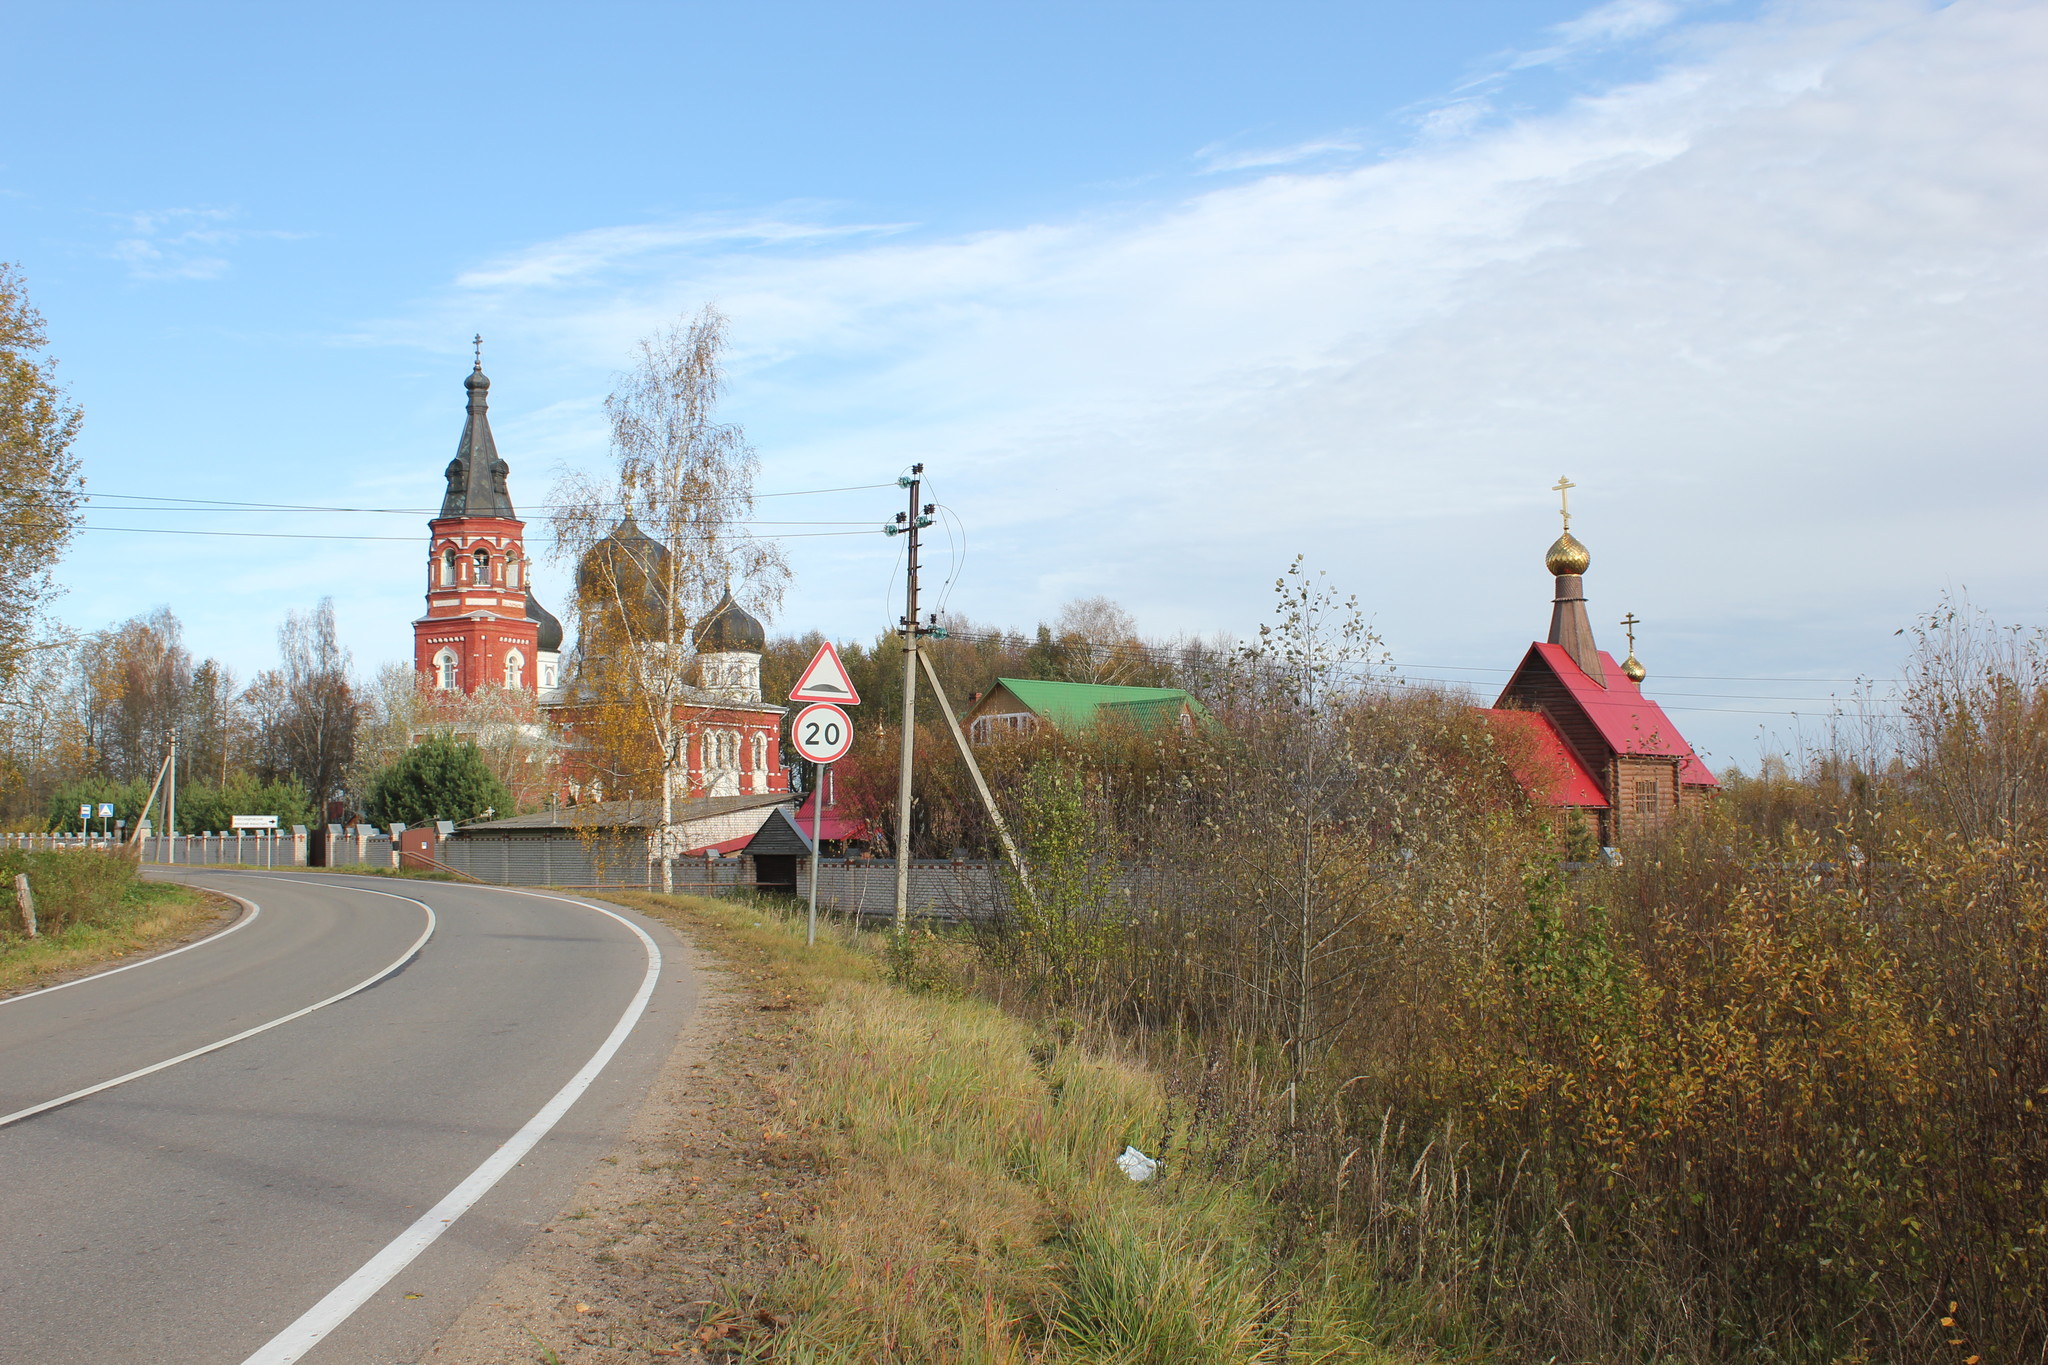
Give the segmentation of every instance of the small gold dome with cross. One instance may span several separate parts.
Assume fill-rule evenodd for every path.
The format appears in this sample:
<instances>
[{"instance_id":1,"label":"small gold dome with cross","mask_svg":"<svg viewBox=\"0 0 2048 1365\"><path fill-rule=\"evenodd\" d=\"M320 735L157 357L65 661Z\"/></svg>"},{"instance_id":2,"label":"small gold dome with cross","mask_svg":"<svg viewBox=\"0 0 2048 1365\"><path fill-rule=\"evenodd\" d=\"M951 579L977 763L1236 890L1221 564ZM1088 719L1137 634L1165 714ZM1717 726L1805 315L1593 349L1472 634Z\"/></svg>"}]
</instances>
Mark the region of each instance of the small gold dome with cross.
<instances>
[{"instance_id":1,"label":"small gold dome with cross","mask_svg":"<svg viewBox=\"0 0 2048 1365\"><path fill-rule=\"evenodd\" d=\"M1547 569L1555 576L1584 574L1590 565L1590 552L1567 529L1548 549L1544 561Z\"/></svg>"}]
</instances>

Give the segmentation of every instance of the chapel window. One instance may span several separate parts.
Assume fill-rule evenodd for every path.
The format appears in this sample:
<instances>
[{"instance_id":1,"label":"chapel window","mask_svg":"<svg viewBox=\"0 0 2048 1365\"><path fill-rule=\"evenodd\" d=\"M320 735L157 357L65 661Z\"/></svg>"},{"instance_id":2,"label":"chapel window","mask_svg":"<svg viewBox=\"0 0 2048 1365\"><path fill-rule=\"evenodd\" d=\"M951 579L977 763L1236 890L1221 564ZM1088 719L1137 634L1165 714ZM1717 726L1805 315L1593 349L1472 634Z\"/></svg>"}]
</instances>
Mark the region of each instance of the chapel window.
<instances>
[{"instance_id":1,"label":"chapel window","mask_svg":"<svg viewBox=\"0 0 2048 1365\"><path fill-rule=\"evenodd\" d=\"M523 670L524 662L523 655L517 650L509 651L505 659L505 686L509 689L523 688Z\"/></svg>"},{"instance_id":2,"label":"chapel window","mask_svg":"<svg viewBox=\"0 0 2048 1365\"><path fill-rule=\"evenodd\" d=\"M986 743L999 734L1015 734L1026 735L1035 733L1038 727L1037 717L1030 712L986 715L975 718L972 723L970 735L973 743Z\"/></svg>"},{"instance_id":3,"label":"chapel window","mask_svg":"<svg viewBox=\"0 0 2048 1365\"><path fill-rule=\"evenodd\" d=\"M488 550L480 548L475 551L474 559L475 561L474 582L478 584L488 584L490 580L490 558Z\"/></svg>"},{"instance_id":4,"label":"chapel window","mask_svg":"<svg viewBox=\"0 0 2048 1365\"><path fill-rule=\"evenodd\" d=\"M520 561L516 552L509 552L505 558L505 586L509 588L517 588L520 584Z\"/></svg>"},{"instance_id":5,"label":"chapel window","mask_svg":"<svg viewBox=\"0 0 2048 1365\"><path fill-rule=\"evenodd\" d=\"M1657 778L1635 778L1633 785L1634 805L1637 815L1654 816L1660 812L1661 785Z\"/></svg>"},{"instance_id":6,"label":"chapel window","mask_svg":"<svg viewBox=\"0 0 2048 1365\"><path fill-rule=\"evenodd\" d=\"M441 584L445 587L455 586L457 581L456 550L451 546L444 549L441 564Z\"/></svg>"},{"instance_id":7,"label":"chapel window","mask_svg":"<svg viewBox=\"0 0 2048 1365\"><path fill-rule=\"evenodd\" d=\"M444 649L436 656L437 686L442 690L454 690L457 685L457 658L452 650Z\"/></svg>"}]
</instances>

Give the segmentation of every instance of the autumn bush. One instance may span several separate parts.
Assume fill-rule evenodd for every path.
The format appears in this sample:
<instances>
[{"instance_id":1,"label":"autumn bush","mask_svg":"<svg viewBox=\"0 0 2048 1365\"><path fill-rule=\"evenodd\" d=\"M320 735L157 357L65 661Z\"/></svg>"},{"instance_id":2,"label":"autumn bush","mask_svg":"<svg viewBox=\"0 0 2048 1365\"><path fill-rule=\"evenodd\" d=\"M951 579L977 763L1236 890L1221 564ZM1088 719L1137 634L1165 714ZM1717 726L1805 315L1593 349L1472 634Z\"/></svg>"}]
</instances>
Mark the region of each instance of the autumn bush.
<instances>
[{"instance_id":1,"label":"autumn bush","mask_svg":"<svg viewBox=\"0 0 2048 1365\"><path fill-rule=\"evenodd\" d=\"M1571 858L1575 832L1515 786L1508 742L1462 699L1397 687L1351 665L1340 638L1301 639L1342 614L1299 584L1278 638L1213 695L1214 731L1059 735L990 755L1042 892L982 932L963 982L1019 1011L1084 1024L1138 1048L1167 1076L1173 1155L1258 1187L1285 1208L1276 1253L1338 1246L1391 1341L1426 1339L1455 1352L1518 1361L2048 1360L2048 801L2041 756L2048 753L2048 649L1954 609L1921 623L1902 716L1880 744L1835 742L1774 773L1729 777L1723 799L1602 866Z\"/></svg>"}]
</instances>

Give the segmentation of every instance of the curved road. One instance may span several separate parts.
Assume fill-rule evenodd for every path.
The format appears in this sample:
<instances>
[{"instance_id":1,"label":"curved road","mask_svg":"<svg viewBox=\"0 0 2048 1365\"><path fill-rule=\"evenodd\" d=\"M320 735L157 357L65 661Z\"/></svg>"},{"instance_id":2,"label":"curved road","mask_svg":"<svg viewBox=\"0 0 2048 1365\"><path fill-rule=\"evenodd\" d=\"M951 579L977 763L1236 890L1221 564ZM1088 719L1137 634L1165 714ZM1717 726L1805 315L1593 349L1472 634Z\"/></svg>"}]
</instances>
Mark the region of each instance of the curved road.
<instances>
[{"instance_id":1,"label":"curved road","mask_svg":"<svg viewBox=\"0 0 2048 1365\"><path fill-rule=\"evenodd\" d=\"M454 884L324 875L202 873L183 879L254 902L234 928L188 950L52 990L0 1001L0 1362L179 1362L183 1365L415 1362L506 1259L570 1198L586 1167L608 1151L666 1057L696 995L676 939L658 922L575 898ZM50 1109L39 1107L282 1019L276 1026Z\"/></svg>"}]
</instances>

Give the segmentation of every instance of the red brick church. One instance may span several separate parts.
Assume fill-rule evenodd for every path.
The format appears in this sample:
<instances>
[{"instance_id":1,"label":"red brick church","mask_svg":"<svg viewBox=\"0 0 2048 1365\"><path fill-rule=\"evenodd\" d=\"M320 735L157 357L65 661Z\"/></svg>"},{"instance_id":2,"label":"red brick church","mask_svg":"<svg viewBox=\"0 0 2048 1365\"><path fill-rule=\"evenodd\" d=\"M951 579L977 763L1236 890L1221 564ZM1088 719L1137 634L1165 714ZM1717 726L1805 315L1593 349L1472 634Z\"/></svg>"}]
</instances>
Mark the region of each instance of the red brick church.
<instances>
[{"instance_id":1,"label":"red brick church","mask_svg":"<svg viewBox=\"0 0 2048 1365\"><path fill-rule=\"evenodd\" d=\"M480 357L465 381L467 413L455 456L444 472L446 487L440 513L429 522L426 613L414 621L416 670L427 688L439 693L473 695L483 687L530 693L563 747L565 800L603 798L577 771L575 723L577 688L564 654L564 626L534 597L520 521L510 497L508 464L500 457L488 419L489 379L481 372ZM764 627L727 595L692 633L700 685L677 708L686 721L689 750L687 799L789 791L779 749L783 707L762 701L759 686ZM668 552L627 518L597 549L659 558Z\"/></svg>"},{"instance_id":2,"label":"red brick church","mask_svg":"<svg viewBox=\"0 0 2048 1365\"><path fill-rule=\"evenodd\" d=\"M1556 581L1548 639L1532 644L1487 717L1523 740L1516 768L1524 785L1555 806L1579 811L1595 827L1601 844L1613 846L1654 831L1680 812L1704 802L1719 786L1714 776L1659 705L1640 691L1647 672L1634 655L1633 613L1623 621L1630 629L1629 657L1619 663L1596 645L1583 590L1591 553L1571 533L1568 503L1564 504L1564 531L1546 552L1545 565ZM1557 491L1568 498L1569 482L1561 479Z\"/></svg>"}]
</instances>

